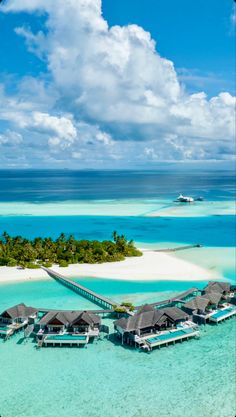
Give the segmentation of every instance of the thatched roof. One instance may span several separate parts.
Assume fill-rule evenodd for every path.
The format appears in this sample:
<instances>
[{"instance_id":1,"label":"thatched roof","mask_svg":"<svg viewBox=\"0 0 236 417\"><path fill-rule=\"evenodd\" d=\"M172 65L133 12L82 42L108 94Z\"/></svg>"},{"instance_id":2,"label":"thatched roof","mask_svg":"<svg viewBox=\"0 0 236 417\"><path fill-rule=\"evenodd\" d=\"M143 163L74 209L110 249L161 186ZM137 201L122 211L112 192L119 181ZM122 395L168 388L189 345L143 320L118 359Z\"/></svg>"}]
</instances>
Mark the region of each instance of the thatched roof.
<instances>
[{"instance_id":1,"label":"thatched roof","mask_svg":"<svg viewBox=\"0 0 236 417\"><path fill-rule=\"evenodd\" d=\"M154 326L156 320L157 310L153 310L151 311L145 311L140 313L136 313L134 316L130 316L130 317L126 319L122 318L114 322L114 325L117 326L121 327L123 330L128 332L146 328Z\"/></svg>"},{"instance_id":2,"label":"thatched roof","mask_svg":"<svg viewBox=\"0 0 236 417\"><path fill-rule=\"evenodd\" d=\"M144 304L146 305L142 305L137 312L137 314L140 314L144 312L150 311L154 311L154 307L153 306L149 304Z\"/></svg>"},{"instance_id":3,"label":"thatched roof","mask_svg":"<svg viewBox=\"0 0 236 417\"><path fill-rule=\"evenodd\" d=\"M188 315L182 310L180 308L174 307L167 307L163 309L165 313L168 317L174 321L177 321L184 320L188 319Z\"/></svg>"},{"instance_id":4,"label":"thatched roof","mask_svg":"<svg viewBox=\"0 0 236 417\"><path fill-rule=\"evenodd\" d=\"M23 303L16 305L4 311L0 316L1 317L7 317L12 319L23 318L27 318L37 312L37 309L36 309L32 307L28 307Z\"/></svg>"},{"instance_id":5,"label":"thatched roof","mask_svg":"<svg viewBox=\"0 0 236 417\"><path fill-rule=\"evenodd\" d=\"M222 296L222 294L217 292L211 291L206 293L202 296L205 298L209 300L210 302L210 304L218 305L220 300L221 300Z\"/></svg>"},{"instance_id":6,"label":"thatched roof","mask_svg":"<svg viewBox=\"0 0 236 417\"><path fill-rule=\"evenodd\" d=\"M146 305L144 311L138 311L135 315L130 317L126 319L122 318L114 322L114 326L118 326L124 330L124 331L129 332L133 331L140 330L158 325L162 325L169 320L173 322L187 319L188 315L177 307L171 307L159 309L155 309L151 306L150 310Z\"/></svg>"},{"instance_id":7,"label":"thatched roof","mask_svg":"<svg viewBox=\"0 0 236 417\"><path fill-rule=\"evenodd\" d=\"M100 317L92 313L84 311L49 311L39 322L39 324L49 325L55 323L61 324L67 326L71 325L75 325L77 322L82 321L90 325L100 324L101 320Z\"/></svg>"},{"instance_id":8,"label":"thatched roof","mask_svg":"<svg viewBox=\"0 0 236 417\"><path fill-rule=\"evenodd\" d=\"M221 293L221 294L225 293L230 292L231 287L230 283L217 281L211 281L213 282L209 282L207 286L203 289L203 293L214 292Z\"/></svg>"},{"instance_id":9,"label":"thatched roof","mask_svg":"<svg viewBox=\"0 0 236 417\"><path fill-rule=\"evenodd\" d=\"M200 296L196 297L190 301L184 304L184 307L188 309L193 311L198 310L206 311L205 310L209 303L210 305L210 301L209 299L204 297L205 296Z\"/></svg>"}]
</instances>

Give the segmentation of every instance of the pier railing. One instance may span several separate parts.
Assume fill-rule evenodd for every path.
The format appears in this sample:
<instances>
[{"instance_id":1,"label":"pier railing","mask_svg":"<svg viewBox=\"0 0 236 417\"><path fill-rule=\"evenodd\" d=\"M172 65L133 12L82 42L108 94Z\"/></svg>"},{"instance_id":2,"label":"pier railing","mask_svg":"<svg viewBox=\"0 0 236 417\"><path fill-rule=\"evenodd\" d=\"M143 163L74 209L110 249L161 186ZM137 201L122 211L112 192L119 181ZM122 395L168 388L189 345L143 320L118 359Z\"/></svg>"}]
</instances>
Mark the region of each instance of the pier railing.
<instances>
[{"instance_id":1,"label":"pier railing","mask_svg":"<svg viewBox=\"0 0 236 417\"><path fill-rule=\"evenodd\" d=\"M157 308L170 306L176 304L185 302L188 297L195 295L199 292L198 288L194 287L193 287L188 290L184 292L179 294L175 297L165 300L160 301L153 303L149 304L152 306ZM142 307L141 304L140 306L136 306L135 309L137 310Z\"/></svg>"},{"instance_id":2,"label":"pier railing","mask_svg":"<svg viewBox=\"0 0 236 417\"><path fill-rule=\"evenodd\" d=\"M98 310L86 310L97 314L109 314L114 312L114 308L120 305L112 300L97 293L68 278L64 277L63 275L48 268L42 267L51 277L55 279L62 284L93 302L105 308ZM199 288L193 287L188 290L183 292L172 298L164 300L149 304L155 308L166 307L176 305L183 303L191 296L195 295L199 292ZM43 308L37 310L40 312L45 313L50 311L54 311L54 309L47 309ZM143 306L141 305L133 307L137 310ZM129 312L127 309L127 315Z\"/></svg>"},{"instance_id":3,"label":"pier railing","mask_svg":"<svg viewBox=\"0 0 236 417\"><path fill-rule=\"evenodd\" d=\"M200 244L193 244L195 245L190 245L180 246L172 248L169 248L155 249L151 251L158 252L173 252L185 250L190 249L196 248L200 248L203 246Z\"/></svg>"},{"instance_id":4,"label":"pier railing","mask_svg":"<svg viewBox=\"0 0 236 417\"><path fill-rule=\"evenodd\" d=\"M94 303L106 308L107 309L114 309L112 308L118 305L114 301L95 292L70 279L65 277L59 273L47 268L43 267L40 267L47 272L49 276L50 276L73 291L88 299Z\"/></svg>"}]
</instances>

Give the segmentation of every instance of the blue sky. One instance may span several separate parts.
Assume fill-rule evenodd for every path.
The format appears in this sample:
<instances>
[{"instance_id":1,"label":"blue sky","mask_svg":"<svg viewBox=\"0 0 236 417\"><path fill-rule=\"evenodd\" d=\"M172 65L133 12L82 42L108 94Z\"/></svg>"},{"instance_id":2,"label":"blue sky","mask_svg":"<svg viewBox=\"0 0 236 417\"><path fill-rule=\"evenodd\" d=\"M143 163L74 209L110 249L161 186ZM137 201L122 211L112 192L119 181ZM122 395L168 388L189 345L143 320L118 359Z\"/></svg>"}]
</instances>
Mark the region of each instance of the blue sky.
<instances>
[{"instance_id":1,"label":"blue sky","mask_svg":"<svg viewBox=\"0 0 236 417\"><path fill-rule=\"evenodd\" d=\"M234 94L234 87L235 45L233 30L229 17L232 12L232 0L199 0L195 1L183 0L178 1L148 0L103 0L103 13L111 25L117 24L124 25L135 22L151 33L153 37L158 43L158 50L162 56L167 57L174 62L177 70L184 68L196 73L197 86L192 83L193 88L199 89L200 78L205 78L204 82L205 90L211 94L216 94L226 88Z\"/></svg>"},{"instance_id":2,"label":"blue sky","mask_svg":"<svg viewBox=\"0 0 236 417\"><path fill-rule=\"evenodd\" d=\"M231 160L234 148L234 123L233 119L234 99L235 54L234 49L235 11L232 0L165 1L157 0L103 0L101 5L100 0L58 0L56 9L54 0L20 0L5 0L0 13L1 46L0 63L0 99L2 104L0 112L0 162L3 167L37 167L110 168L159 166L162 162L178 162L222 161L226 164Z\"/></svg>"}]
</instances>

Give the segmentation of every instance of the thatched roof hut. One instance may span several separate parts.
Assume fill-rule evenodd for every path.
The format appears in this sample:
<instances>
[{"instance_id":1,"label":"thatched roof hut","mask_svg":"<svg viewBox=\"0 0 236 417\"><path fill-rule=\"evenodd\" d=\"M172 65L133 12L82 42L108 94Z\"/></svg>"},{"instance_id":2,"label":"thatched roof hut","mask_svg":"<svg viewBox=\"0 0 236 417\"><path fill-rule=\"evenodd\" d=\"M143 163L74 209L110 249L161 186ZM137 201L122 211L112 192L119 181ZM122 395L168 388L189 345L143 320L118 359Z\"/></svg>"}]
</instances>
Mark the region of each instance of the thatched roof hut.
<instances>
[{"instance_id":1,"label":"thatched roof hut","mask_svg":"<svg viewBox=\"0 0 236 417\"><path fill-rule=\"evenodd\" d=\"M26 306L24 303L20 303L20 304L14 306L2 312L0 316L0 319L8 319L13 320L22 319L26 319L33 315L37 313L37 309L34 309L36 308Z\"/></svg>"}]
</instances>

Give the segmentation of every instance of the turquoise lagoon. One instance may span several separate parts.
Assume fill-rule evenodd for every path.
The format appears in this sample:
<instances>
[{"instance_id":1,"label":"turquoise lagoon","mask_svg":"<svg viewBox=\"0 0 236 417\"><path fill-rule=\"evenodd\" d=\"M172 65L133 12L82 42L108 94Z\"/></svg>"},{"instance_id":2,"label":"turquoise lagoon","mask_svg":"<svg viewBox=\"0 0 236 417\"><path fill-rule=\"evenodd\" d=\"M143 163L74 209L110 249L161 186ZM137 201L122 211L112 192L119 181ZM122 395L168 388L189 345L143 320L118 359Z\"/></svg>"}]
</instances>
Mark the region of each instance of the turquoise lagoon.
<instances>
[{"instance_id":1,"label":"turquoise lagoon","mask_svg":"<svg viewBox=\"0 0 236 417\"><path fill-rule=\"evenodd\" d=\"M23 342L20 333L5 343L0 339L0 416L5 417L208 417L234 417L236 411L234 394L236 357L235 334L235 318L221 324L202 327L200 339L156 350L149 354L117 345L112 338L98 341L85 348L48 348L37 350L33 342ZM205 247L176 253L175 256L194 262L217 273L219 278L233 281L235 277L235 228L234 207L235 183L232 173L190 173L124 172L106 172L81 173L68 171L0 172L0 183L2 191L0 198L0 230L29 237L46 236L57 237L60 232L72 233L78 238L109 239L113 230L124 233L141 247L171 247L184 244L201 243ZM52 280L30 282L0 285L0 310L20 302L39 307L64 309L97 309L95 305ZM128 301L138 304L169 298L195 285L202 288L205 282L142 282L95 279L85 277L78 282L119 302ZM194 196L203 195L207 201L193 206L176 206L172 201L180 191ZM108 324L112 330L112 320L106 318L103 324Z\"/></svg>"},{"instance_id":2,"label":"turquoise lagoon","mask_svg":"<svg viewBox=\"0 0 236 417\"><path fill-rule=\"evenodd\" d=\"M33 341L22 342L22 334L14 335L7 343L0 340L1 382L0 410L4 417L85 417L147 417L181 417L185 415L189 417L234 417L234 377L235 355L235 320L231 319L222 324L203 327L201 331L201 338L154 351L149 354L117 345L114 341L105 339L89 344L87 348L44 348L37 350ZM10 305L23 300L28 304L61 308L91 308L91 303L52 280L40 282L29 282L1 286L0 299L1 310ZM117 300L122 292L122 298L131 294L136 303L165 298L190 287L190 283L168 282L149 283L144 295L141 291L141 283L111 281L109 286L107 280L84 279L82 282L93 289L100 288L101 292ZM112 321L106 318L104 322L112 327ZM195 285L205 285L196 282Z\"/></svg>"}]
</instances>

